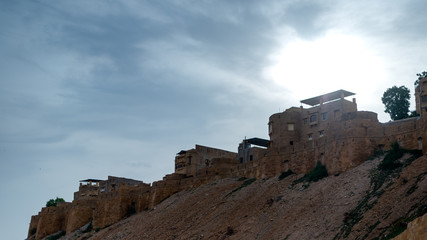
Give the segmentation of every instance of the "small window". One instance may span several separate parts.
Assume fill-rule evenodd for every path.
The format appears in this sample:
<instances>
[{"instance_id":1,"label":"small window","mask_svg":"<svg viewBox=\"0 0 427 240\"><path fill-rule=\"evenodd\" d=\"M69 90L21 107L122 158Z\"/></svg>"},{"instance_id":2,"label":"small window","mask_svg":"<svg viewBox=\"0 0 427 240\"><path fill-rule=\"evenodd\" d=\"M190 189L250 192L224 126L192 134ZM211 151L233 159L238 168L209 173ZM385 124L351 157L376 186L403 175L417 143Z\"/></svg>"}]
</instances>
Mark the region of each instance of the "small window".
<instances>
[{"instance_id":1,"label":"small window","mask_svg":"<svg viewBox=\"0 0 427 240\"><path fill-rule=\"evenodd\" d=\"M273 129L272 128L272 123L269 123L269 134L272 134Z\"/></svg>"},{"instance_id":2,"label":"small window","mask_svg":"<svg viewBox=\"0 0 427 240\"><path fill-rule=\"evenodd\" d=\"M336 110L335 109L334 114L335 119L337 119L339 117L340 111L341 110Z\"/></svg>"},{"instance_id":3,"label":"small window","mask_svg":"<svg viewBox=\"0 0 427 240\"><path fill-rule=\"evenodd\" d=\"M317 116L318 115L314 114L310 116L310 123L316 122L317 120Z\"/></svg>"},{"instance_id":4,"label":"small window","mask_svg":"<svg viewBox=\"0 0 427 240\"><path fill-rule=\"evenodd\" d=\"M290 141L290 145L293 145L295 143L292 141Z\"/></svg>"},{"instance_id":5,"label":"small window","mask_svg":"<svg viewBox=\"0 0 427 240\"><path fill-rule=\"evenodd\" d=\"M310 134L312 133L308 134L308 139L311 140L312 140L312 134Z\"/></svg>"},{"instance_id":6,"label":"small window","mask_svg":"<svg viewBox=\"0 0 427 240\"><path fill-rule=\"evenodd\" d=\"M324 122L327 118L327 113L322 113L322 119Z\"/></svg>"},{"instance_id":7,"label":"small window","mask_svg":"<svg viewBox=\"0 0 427 240\"><path fill-rule=\"evenodd\" d=\"M191 165L191 156L189 156L188 159L188 165Z\"/></svg>"},{"instance_id":8,"label":"small window","mask_svg":"<svg viewBox=\"0 0 427 240\"><path fill-rule=\"evenodd\" d=\"M304 118L303 121L304 124L307 124L308 120L307 118Z\"/></svg>"},{"instance_id":9,"label":"small window","mask_svg":"<svg viewBox=\"0 0 427 240\"><path fill-rule=\"evenodd\" d=\"M250 161L253 161L253 155L250 155Z\"/></svg>"},{"instance_id":10,"label":"small window","mask_svg":"<svg viewBox=\"0 0 427 240\"><path fill-rule=\"evenodd\" d=\"M294 131L295 125L294 123L288 123L288 131Z\"/></svg>"},{"instance_id":11,"label":"small window","mask_svg":"<svg viewBox=\"0 0 427 240\"><path fill-rule=\"evenodd\" d=\"M421 95L421 102L423 103L427 103L427 95L423 95L422 97Z\"/></svg>"},{"instance_id":12,"label":"small window","mask_svg":"<svg viewBox=\"0 0 427 240\"><path fill-rule=\"evenodd\" d=\"M320 131L319 132L319 137L323 137L324 135L324 131L322 130Z\"/></svg>"}]
</instances>

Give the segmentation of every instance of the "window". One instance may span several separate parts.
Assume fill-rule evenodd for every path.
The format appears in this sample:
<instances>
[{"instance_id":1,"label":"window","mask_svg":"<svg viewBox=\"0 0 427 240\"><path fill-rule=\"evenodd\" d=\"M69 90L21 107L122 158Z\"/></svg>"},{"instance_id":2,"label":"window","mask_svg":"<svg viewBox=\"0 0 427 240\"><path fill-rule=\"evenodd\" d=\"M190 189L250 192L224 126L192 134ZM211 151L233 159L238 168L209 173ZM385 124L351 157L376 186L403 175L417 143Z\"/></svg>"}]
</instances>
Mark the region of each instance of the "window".
<instances>
[{"instance_id":1,"label":"window","mask_svg":"<svg viewBox=\"0 0 427 240\"><path fill-rule=\"evenodd\" d=\"M269 126L269 134L272 134L273 129L272 128L272 124L270 121Z\"/></svg>"},{"instance_id":2,"label":"window","mask_svg":"<svg viewBox=\"0 0 427 240\"><path fill-rule=\"evenodd\" d=\"M316 122L317 120L317 116L318 115L314 114L310 116L310 123Z\"/></svg>"},{"instance_id":3,"label":"window","mask_svg":"<svg viewBox=\"0 0 427 240\"><path fill-rule=\"evenodd\" d=\"M192 156L189 156L188 159L188 164L191 165L191 160Z\"/></svg>"},{"instance_id":4,"label":"window","mask_svg":"<svg viewBox=\"0 0 427 240\"><path fill-rule=\"evenodd\" d=\"M324 122L327 118L327 113L322 113L321 117L322 115L322 119Z\"/></svg>"},{"instance_id":5,"label":"window","mask_svg":"<svg viewBox=\"0 0 427 240\"><path fill-rule=\"evenodd\" d=\"M288 131L294 131L295 125L294 123L288 123Z\"/></svg>"},{"instance_id":6,"label":"window","mask_svg":"<svg viewBox=\"0 0 427 240\"><path fill-rule=\"evenodd\" d=\"M427 103L427 95L423 95L422 97L421 95L421 102L423 103Z\"/></svg>"},{"instance_id":7,"label":"window","mask_svg":"<svg viewBox=\"0 0 427 240\"><path fill-rule=\"evenodd\" d=\"M312 133L308 134L308 139L311 140L312 140L312 134L310 134Z\"/></svg>"},{"instance_id":8,"label":"window","mask_svg":"<svg viewBox=\"0 0 427 240\"><path fill-rule=\"evenodd\" d=\"M176 165L176 169L179 169L185 167L185 164L181 163L180 163Z\"/></svg>"},{"instance_id":9,"label":"window","mask_svg":"<svg viewBox=\"0 0 427 240\"><path fill-rule=\"evenodd\" d=\"M290 145L293 145L295 143L292 141L290 141Z\"/></svg>"},{"instance_id":10,"label":"window","mask_svg":"<svg viewBox=\"0 0 427 240\"><path fill-rule=\"evenodd\" d=\"M250 155L250 161L253 161L253 155Z\"/></svg>"},{"instance_id":11,"label":"window","mask_svg":"<svg viewBox=\"0 0 427 240\"><path fill-rule=\"evenodd\" d=\"M303 121L304 124L307 124L308 120L307 118L304 118Z\"/></svg>"},{"instance_id":12,"label":"window","mask_svg":"<svg viewBox=\"0 0 427 240\"><path fill-rule=\"evenodd\" d=\"M341 110L336 110L335 109L334 114L335 119L337 119L339 117L340 111Z\"/></svg>"},{"instance_id":13,"label":"window","mask_svg":"<svg viewBox=\"0 0 427 240\"><path fill-rule=\"evenodd\" d=\"M322 130L320 131L319 132L319 137L323 137L324 135L324 131Z\"/></svg>"}]
</instances>

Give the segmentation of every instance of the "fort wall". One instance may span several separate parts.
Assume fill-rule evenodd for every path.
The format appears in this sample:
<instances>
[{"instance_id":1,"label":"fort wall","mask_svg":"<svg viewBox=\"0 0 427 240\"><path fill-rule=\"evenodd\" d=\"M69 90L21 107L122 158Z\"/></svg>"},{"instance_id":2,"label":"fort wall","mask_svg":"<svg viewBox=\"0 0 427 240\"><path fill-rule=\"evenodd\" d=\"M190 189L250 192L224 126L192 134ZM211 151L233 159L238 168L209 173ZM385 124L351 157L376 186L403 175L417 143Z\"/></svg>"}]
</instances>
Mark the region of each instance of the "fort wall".
<instances>
[{"instance_id":1,"label":"fort wall","mask_svg":"<svg viewBox=\"0 0 427 240\"><path fill-rule=\"evenodd\" d=\"M232 177L259 178L270 178L289 170L299 174L309 172L319 163L325 165L329 174L340 173L357 166L367 159L375 151L388 150L391 143L397 142L404 148L422 150L425 155L427 151L427 114L412 118L386 123L379 123L376 112L358 111L356 101L346 101L342 95L351 93L341 90L328 95L324 95L303 101L311 104L318 103L318 105L307 109L300 107L292 107L283 112L274 114L268 119L270 141L259 139L266 148L253 147L245 140L239 146L239 154L219 149L196 145L194 149L179 152L175 158L175 172L167 175L160 181L154 182L150 185L136 180L109 176L107 180L88 179L81 181L79 191L75 193L73 202L60 204L56 207L43 208L38 215L32 216L28 236L32 236L32 229L36 229L35 238L39 239L62 230L68 234L80 228L91 221L94 228L102 228L115 223L132 214L153 208L165 199L177 192L194 188L214 180ZM332 98L341 92L341 98L337 99ZM420 89L419 98L422 104L422 93ZM423 104L419 109L423 110ZM427 82L425 78L422 83Z\"/></svg>"},{"instance_id":2,"label":"fort wall","mask_svg":"<svg viewBox=\"0 0 427 240\"><path fill-rule=\"evenodd\" d=\"M36 236L37 240L49 235L53 234L59 231L66 231L67 224L68 218L68 214L72 207L72 203L58 203L57 207L46 207L42 209L38 216Z\"/></svg>"},{"instance_id":3,"label":"fort wall","mask_svg":"<svg viewBox=\"0 0 427 240\"><path fill-rule=\"evenodd\" d=\"M68 220L66 226L65 232L70 233L78 229L91 221L93 217L93 212L96 207L97 202L98 201L94 198L90 199L84 199L74 200L72 203L72 208L69 210L68 215Z\"/></svg>"}]
</instances>

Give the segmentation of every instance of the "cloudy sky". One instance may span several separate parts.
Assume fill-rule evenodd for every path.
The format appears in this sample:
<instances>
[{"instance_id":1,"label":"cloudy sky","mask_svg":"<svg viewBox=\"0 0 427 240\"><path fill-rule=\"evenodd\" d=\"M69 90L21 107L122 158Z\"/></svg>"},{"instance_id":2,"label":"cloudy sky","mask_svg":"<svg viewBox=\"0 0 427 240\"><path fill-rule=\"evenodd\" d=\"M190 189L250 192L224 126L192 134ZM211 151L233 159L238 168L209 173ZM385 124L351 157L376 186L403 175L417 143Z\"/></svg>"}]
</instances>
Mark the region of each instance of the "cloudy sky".
<instances>
[{"instance_id":1,"label":"cloudy sky","mask_svg":"<svg viewBox=\"0 0 427 240\"><path fill-rule=\"evenodd\" d=\"M127 177L153 183L174 170L173 161L176 153L199 144L236 151L238 144L245 136L268 138L267 129L268 117L272 114L300 104L300 100L340 89L355 92L359 110L377 111L380 122L390 121L381 102L382 93L393 85L409 87L412 96L416 73L427 71L427 3L423 0L345 1L333 0L311 1L283 0L249 1L204 1L80 0L65 1L42 0L12 1L2 0L0 4L0 181L2 192L0 198L0 230L4 239L22 239L26 237L31 215L35 215L48 200L58 196L71 201L81 179L92 178L106 179L109 175Z\"/></svg>"}]
</instances>

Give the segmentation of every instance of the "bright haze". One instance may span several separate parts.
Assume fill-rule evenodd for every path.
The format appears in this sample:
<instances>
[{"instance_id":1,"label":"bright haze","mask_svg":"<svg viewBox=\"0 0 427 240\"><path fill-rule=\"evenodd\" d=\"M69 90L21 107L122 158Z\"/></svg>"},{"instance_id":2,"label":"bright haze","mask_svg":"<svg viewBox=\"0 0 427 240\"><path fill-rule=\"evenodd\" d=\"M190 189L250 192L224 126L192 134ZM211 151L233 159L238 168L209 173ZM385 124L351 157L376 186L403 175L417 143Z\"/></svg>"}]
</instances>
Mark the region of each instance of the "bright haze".
<instances>
[{"instance_id":1,"label":"bright haze","mask_svg":"<svg viewBox=\"0 0 427 240\"><path fill-rule=\"evenodd\" d=\"M298 1L283 0L277 1L150 1L128 0L12 1L2 0L0 4L0 154L1 165L0 230L3 239L25 239L31 215L35 215L50 198L61 197L71 202L80 180L90 178L106 179L110 175L136 179L151 183L174 171L174 156L180 150L193 148L196 144L236 151L239 142L246 137L268 138L267 125L270 115L294 106L300 106L300 100L341 89L354 92L359 110L376 111L381 122L390 121L380 100L383 92L394 85L408 87L411 91L411 110L415 109L413 97L416 74L427 70L427 4L426 0Z\"/></svg>"}]
</instances>

